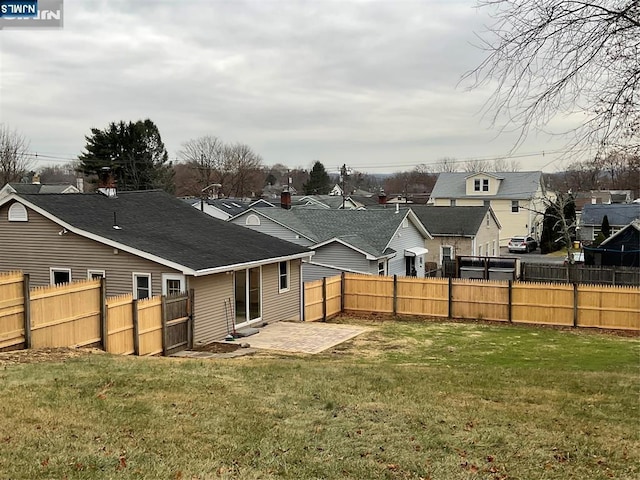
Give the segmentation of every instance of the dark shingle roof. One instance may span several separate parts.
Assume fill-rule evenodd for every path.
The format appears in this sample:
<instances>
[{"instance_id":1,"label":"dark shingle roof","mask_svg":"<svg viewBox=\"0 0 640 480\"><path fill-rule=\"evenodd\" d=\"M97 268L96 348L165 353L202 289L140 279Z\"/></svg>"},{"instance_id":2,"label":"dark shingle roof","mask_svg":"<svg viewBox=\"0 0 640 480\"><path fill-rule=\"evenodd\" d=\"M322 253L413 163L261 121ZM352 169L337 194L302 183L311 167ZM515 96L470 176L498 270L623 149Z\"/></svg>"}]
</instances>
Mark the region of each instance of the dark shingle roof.
<instances>
[{"instance_id":1,"label":"dark shingle roof","mask_svg":"<svg viewBox=\"0 0 640 480\"><path fill-rule=\"evenodd\" d=\"M600 226L606 214L609 224L613 226L623 226L627 225L633 221L640 218L640 204L586 204L583 208L580 222L584 225Z\"/></svg>"},{"instance_id":2,"label":"dark shingle roof","mask_svg":"<svg viewBox=\"0 0 640 480\"><path fill-rule=\"evenodd\" d=\"M432 235L463 236L475 236L483 222L489 209L489 206L465 206L455 207L415 206L410 207Z\"/></svg>"},{"instance_id":3,"label":"dark shingle roof","mask_svg":"<svg viewBox=\"0 0 640 480\"><path fill-rule=\"evenodd\" d=\"M306 248L214 218L161 191L145 191L141 192L119 192L117 198L109 198L100 194L53 194L19 195L23 199L47 212L71 227L96 235L197 271L296 255L307 252ZM120 229L114 229L114 216Z\"/></svg>"},{"instance_id":4,"label":"dark shingle roof","mask_svg":"<svg viewBox=\"0 0 640 480\"><path fill-rule=\"evenodd\" d=\"M253 212L259 213L276 222L286 226L309 239L316 244L336 238L374 256L379 257L386 253L385 249L407 214L406 208L397 213L394 208L370 210L360 210L294 209L288 210L273 208Z\"/></svg>"},{"instance_id":5,"label":"dark shingle roof","mask_svg":"<svg viewBox=\"0 0 640 480\"><path fill-rule=\"evenodd\" d=\"M46 184L13 183L8 184L19 194L29 194L62 193L69 188L73 189L76 188L71 185L67 184Z\"/></svg>"}]
</instances>

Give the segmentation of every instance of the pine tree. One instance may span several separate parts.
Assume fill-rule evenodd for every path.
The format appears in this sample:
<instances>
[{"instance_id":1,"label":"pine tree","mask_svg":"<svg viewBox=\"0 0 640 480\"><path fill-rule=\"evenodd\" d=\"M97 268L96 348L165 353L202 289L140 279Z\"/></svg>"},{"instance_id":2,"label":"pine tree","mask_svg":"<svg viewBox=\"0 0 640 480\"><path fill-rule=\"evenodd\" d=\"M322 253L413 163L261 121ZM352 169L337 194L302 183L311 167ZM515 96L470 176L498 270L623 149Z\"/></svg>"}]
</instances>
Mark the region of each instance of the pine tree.
<instances>
[{"instance_id":1,"label":"pine tree","mask_svg":"<svg viewBox=\"0 0 640 480\"><path fill-rule=\"evenodd\" d=\"M606 216L605 214L602 221L601 230L602 234L604 235L605 239L611 236L611 230L608 218L607 214Z\"/></svg>"},{"instance_id":2,"label":"pine tree","mask_svg":"<svg viewBox=\"0 0 640 480\"><path fill-rule=\"evenodd\" d=\"M320 161L316 161L310 173L309 180L303 185L304 193L308 195L313 194L328 194L331 189L331 185L330 178L323 165Z\"/></svg>"}]
</instances>

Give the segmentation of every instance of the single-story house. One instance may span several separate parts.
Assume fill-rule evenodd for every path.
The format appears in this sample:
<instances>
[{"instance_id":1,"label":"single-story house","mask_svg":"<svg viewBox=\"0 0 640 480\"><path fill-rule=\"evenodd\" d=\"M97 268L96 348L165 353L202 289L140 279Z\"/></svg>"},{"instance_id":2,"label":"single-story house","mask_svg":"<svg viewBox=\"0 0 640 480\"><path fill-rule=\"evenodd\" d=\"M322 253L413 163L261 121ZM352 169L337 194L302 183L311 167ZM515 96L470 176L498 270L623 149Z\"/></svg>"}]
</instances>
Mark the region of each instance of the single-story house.
<instances>
[{"instance_id":1,"label":"single-story house","mask_svg":"<svg viewBox=\"0 0 640 480\"><path fill-rule=\"evenodd\" d=\"M303 262L303 278L305 282L345 272L379 275L425 276L425 240L433 238L412 210L389 207L374 210L292 209L265 208L248 210L231 219L232 223L307 247L315 252L314 257Z\"/></svg>"},{"instance_id":2,"label":"single-story house","mask_svg":"<svg viewBox=\"0 0 640 480\"><path fill-rule=\"evenodd\" d=\"M588 204L584 205L578 226L578 238L587 244L593 241L601 231L603 220L606 214L612 234L616 233L634 221L640 219L640 204L633 203L627 204Z\"/></svg>"},{"instance_id":3,"label":"single-story house","mask_svg":"<svg viewBox=\"0 0 640 480\"><path fill-rule=\"evenodd\" d=\"M442 207L413 205L410 207L434 238L426 240L426 248L430 251L425 258L441 267L444 259L453 259L457 256L500 256L499 242L501 226L491 206L468 206Z\"/></svg>"},{"instance_id":4,"label":"single-story house","mask_svg":"<svg viewBox=\"0 0 640 480\"><path fill-rule=\"evenodd\" d=\"M117 192L104 189L105 194L12 194L0 200L0 270L21 270L30 275L31 286L62 283L96 277L105 277L108 296L131 293L138 299L164 294L171 294L194 289L194 342L207 342L223 339L232 327L241 328L250 324L303 319L301 262L313 255L307 248L213 218L162 191Z\"/></svg>"}]
</instances>

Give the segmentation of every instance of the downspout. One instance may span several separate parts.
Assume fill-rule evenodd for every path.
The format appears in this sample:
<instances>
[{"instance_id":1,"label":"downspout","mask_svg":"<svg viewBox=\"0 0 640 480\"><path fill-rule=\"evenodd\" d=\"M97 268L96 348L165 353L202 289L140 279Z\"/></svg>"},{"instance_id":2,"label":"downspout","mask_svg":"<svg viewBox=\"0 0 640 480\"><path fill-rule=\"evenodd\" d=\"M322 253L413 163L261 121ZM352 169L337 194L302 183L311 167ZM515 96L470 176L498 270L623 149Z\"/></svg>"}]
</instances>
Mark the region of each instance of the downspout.
<instances>
[{"instance_id":1,"label":"downspout","mask_svg":"<svg viewBox=\"0 0 640 480\"><path fill-rule=\"evenodd\" d=\"M304 313L305 309L304 301L304 286L302 268L303 270L303 263L302 259L299 259L299 281L300 313L300 321L305 321Z\"/></svg>"}]
</instances>

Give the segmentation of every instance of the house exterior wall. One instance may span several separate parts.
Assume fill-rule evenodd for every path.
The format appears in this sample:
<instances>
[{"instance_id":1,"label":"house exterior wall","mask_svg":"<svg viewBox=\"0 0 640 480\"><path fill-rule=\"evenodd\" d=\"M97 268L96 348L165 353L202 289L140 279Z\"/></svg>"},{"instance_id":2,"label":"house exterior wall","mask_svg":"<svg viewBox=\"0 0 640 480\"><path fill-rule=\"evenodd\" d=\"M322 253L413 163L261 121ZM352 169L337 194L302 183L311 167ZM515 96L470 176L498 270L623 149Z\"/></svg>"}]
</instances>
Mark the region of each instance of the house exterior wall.
<instances>
[{"instance_id":1,"label":"house exterior wall","mask_svg":"<svg viewBox=\"0 0 640 480\"><path fill-rule=\"evenodd\" d=\"M229 305L235 306L234 275L225 273L220 274L189 278L189 287L194 289L194 344L205 344L221 340L232 331L235 319L231 310L225 310L225 300ZM300 290L301 260L294 260L289 263L289 289L283 293L279 292L279 263L263 265L261 269L262 303L262 321L269 323L284 320L301 320L301 297Z\"/></svg>"},{"instance_id":2,"label":"house exterior wall","mask_svg":"<svg viewBox=\"0 0 640 480\"><path fill-rule=\"evenodd\" d=\"M477 232L471 249L472 253L460 253L460 255L479 255L479 246L482 245L482 255L487 256L500 256L500 242L501 232L493 216L488 212L487 212L483 221ZM488 218L488 226L487 223L487 216Z\"/></svg>"},{"instance_id":3,"label":"house exterior wall","mask_svg":"<svg viewBox=\"0 0 640 480\"><path fill-rule=\"evenodd\" d=\"M454 256L463 255L474 255L473 248L474 243L472 238L459 236L434 236L434 239L426 241L426 247L429 251L426 256L426 261L438 263L438 267L442 265L441 250L441 246L449 246L453 247L453 252Z\"/></svg>"},{"instance_id":4,"label":"house exterior wall","mask_svg":"<svg viewBox=\"0 0 640 480\"><path fill-rule=\"evenodd\" d=\"M486 174L480 173L470 177L466 179L465 191L467 195L484 195L493 196L497 194L500 184L501 180ZM482 191L482 186L483 180L488 180L488 191L486 192ZM480 191L475 191L475 183L476 179L480 181Z\"/></svg>"},{"instance_id":5,"label":"house exterior wall","mask_svg":"<svg viewBox=\"0 0 640 480\"><path fill-rule=\"evenodd\" d=\"M8 222L8 209L10 205L4 205L0 210L0 270L20 270L30 275L30 285L35 286L50 285L50 267L70 268L72 281L87 279L88 270L104 270L107 284L107 295L111 296L133 292L133 281L132 272L151 273L152 295L162 295L162 273L180 274L181 272L170 268L80 236L70 232L60 235L62 227L34 211L28 208L28 222Z\"/></svg>"},{"instance_id":6,"label":"house exterior wall","mask_svg":"<svg viewBox=\"0 0 640 480\"><path fill-rule=\"evenodd\" d=\"M406 227L404 221L395 233L388 246L396 252L395 256L389 259L387 267L387 275L391 275L406 276L406 268L404 252L406 248L419 247L425 246L425 240L423 236L413 223L407 218ZM424 277L425 272L424 255L416 258L416 268L418 277ZM377 265L376 270L373 274L377 274Z\"/></svg>"},{"instance_id":7,"label":"house exterior wall","mask_svg":"<svg viewBox=\"0 0 640 480\"><path fill-rule=\"evenodd\" d=\"M277 263L266 265L262 267L262 321L269 323L280 321L297 321L301 320L301 266L301 260L289 261L289 290L281 292L279 290L279 264Z\"/></svg>"},{"instance_id":8,"label":"house exterior wall","mask_svg":"<svg viewBox=\"0 0 640 480\"><path fill-rule=\"evenodd\" d=\"M249 228L262 233L303 246L308 247L312 245L312 242L305 238L298 235L291 230L269 219L262 216L257 216L260 220L260 225L247 225L246 221L248 216L253 213L249 213L233 219L231 222L244 227Z\"/></svg>"},{"instance_id":9,"label":"house exterior wall","mask_svg":"<svg viewBox=\"0 0 640 480\"><path fill-rule=\"evenodd\" d=\"M305 262L302 267L303 277L303 282L309 282L321 279L325 277L332 277L341 274L342 270L336 267L332 268Z\"/></svg>"},{"instance_id":10,"label":"house exterior wall","mask_svg":"<svg viewBox=\"0 0 640 480\"><path fill-rule=\"evenodd\" d=\"M334 242L318 248L314 250L315 254L312 258L313 263L321 264L331 266L335 266L339 268L362 273L372 273L370 269L371 262L366 258L364 254L356 251L338 242Z\"/></svg>"}]
</instances>

